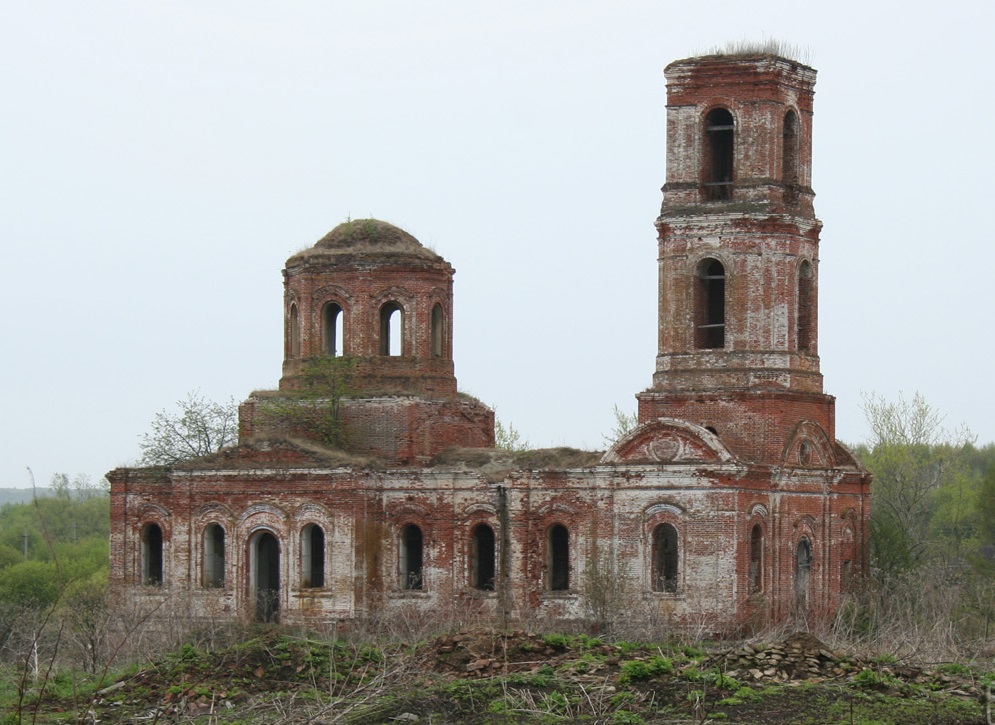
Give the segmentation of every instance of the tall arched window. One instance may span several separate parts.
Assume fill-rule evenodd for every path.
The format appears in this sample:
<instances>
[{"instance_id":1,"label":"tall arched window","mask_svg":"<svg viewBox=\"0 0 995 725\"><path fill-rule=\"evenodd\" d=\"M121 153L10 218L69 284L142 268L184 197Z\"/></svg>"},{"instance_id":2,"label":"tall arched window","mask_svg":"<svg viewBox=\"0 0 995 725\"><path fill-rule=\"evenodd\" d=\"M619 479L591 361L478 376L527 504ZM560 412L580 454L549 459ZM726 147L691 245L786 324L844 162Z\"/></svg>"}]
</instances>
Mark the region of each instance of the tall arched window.
<instances>
[{"instance_id":1,"label":"tall arched window","mask_svg":"<svg viewBox=\"0 0 995 725\"><path fill-rule=\"evenodd\" d=\"M812 350L814 336L813 332L814 304L814 281L812 265L807 259L799 266L798 279L797 306L797 333L798 347L800 351L808 352Z\"/></svg>"},{"instance_id":2,"label":"tall arched window","mask_svg":"<svg viewBox=\"0 0 995 725\"><path fill-rule=\"evenodd\" d=\"M653 566L652 587L653 591L674 593L678 592L679 571L678 532L672 524L660 524L655 528L653 536Z\"/></svg>"},{"instance_id":3,"label":"tall arched window","mask_svg":"<svg viewBox=\"0 0 995 725\"><path fill-rule=\"evenodd\" d=\"M812 558L811 544L807 538L803 537L798 544L796 552L795 588L796 598L796 605L800 613L808 609L808 598L811 574Z\"/></svg>"},{"instance_id":4,"label":"tall arched window","mask_svg":"<svg viewBox=\"0 0 995 725\"><path fill-rule=\"evenodd\" d=\"M704 147L704 175L703 184L706 200L723 200L732 198L734 176L734 135L735 131L733 115L725 108L716 108L709 112L705 120Z\"/></svg>"},{"instance_id":5,"label":"tall arched window","mask_svg":"<svg viewBox=\"0 0 995 725\"><path fill-rule=\"evenodd\" d=\"M799 171L798 166L799 140L798 117L794 110L789 110L784 118L783 131L782 170L783 183L790 188L799 185Z\"/></svg>"},{"instance_id":6,"label":"tall arched window","mask_svg":"<svg viewBox=\"0 0 995 725\"><path fill-rule=\"evenodd\" d=\"M439 358L443 356L444 347L443 342L443 315L442 306L438 303L432 308L431 323L431 351L432 357Z\"/></svg>"},{"instance_id":7,"label":"tall arched window","mask_svg":"<svg viewBox=\"0 0 995 725\"><path fill-rule=\"evenodd\" d=\"M163 583L163 536L162 529L156 524L150 523L143 526L140 534L141 544L141 555L142 585L158 586Z\"/></svg>"},{"instance_id":8,"label":"tall arched window","mask_svg":"<svg viewBox=\"0 0 995 725\"><path fill-rule=\"evenodd\" d=\"M712 257L701 261L698 266L698 275L695 305L695 347L699 349L716 349L723 348L725 343L725 274L723 264Z\"/></svg>"},{"instance_id":9,"label":"tall arched window","mask_svg":"<svg viewBox=\"0 0 995 725\"><path fill-rule=\"evenodd\" d=\"M300 347L301 343L300 336L299 312L296 304L292 304L290 308L289 319L289 358L300 358Z\"/></svg>"},{"instance_id":10,"label":"tall arched window","mask_svg":"<svg viewBox=\"0 0 995 725\"><path fill-rule=\"evenodd\" d=\"M495 557L496 551L494 531L489 525L482 523L473 528L470 574L471 578L471 587L486 591L493 591L495 587L496 561Z\"/></svg>"},{"instance_id":11,"label":"tall arched window","mask_svg":"<svg viewBox=\"0 0 995 725\"><path fill-rule=\"evenodd\" d=\"M750 542L750 565L749 572L750 592L755 593L763 590L763 533L762 528L759 524L755 524L751 529Z\"/></svg>"},{"instance_id":12,"label":"tall arched window","mask_svg":"<svg viewBox=\"0 0 995 725\"><path fill-rule=\"evenodd\" d=\"M547 570L549 574L547 586L550 591L568 591L570 586L570 572L569 532L564 525L557 524L550 527L547 533Z\"/></svg>"},{"instance_id":13,"label":"tall arched window","mask_svg":"<svg viewBox=\"0 0 995 725\"><path fill-rule=\"evenodd\" d=\"M403 354L402 349L403 309L397 302L387 302L380 308L380 356L399 356Z\"/></svg>"},{"instance_id":14,"label":"tall arched window","mask_svg":"<svg viewBox=\"0 0 995 725\"><path fill-rule=\"evenodd\" d=\"M325 355L332 356L339 356L344 354L343 323L342 309L338 304L329 302L322 308L322 350Z\"/></svg>"},{"instance_id":15,"label":"tall arched window","mask_svg":"<svg viewBox=\"0 0 995 725\"><path fill-rule=\"evenodd\" d=\"M325 551L325 537L321 526L310 524L303 528L301 535L301 588L319 588L324 587Z\"/></svg>"},{"instance_id":16,"label":"tall arched window","mask_svg":"<svg viewBox=\"0 0 995 725\"><path fill-rule=\"evenodd\" d=\"M407 590L421 590L423 586L423 542L422 531L417 525L409 524L404 526L401 533L399 558L400 572L400 588Z\"/></svg>"},{"instance_id":17,"label":"tall arched window","mask_svg":"<svg viewBox=\"0 0 995 725\"><path fill-rule=\"evenodd\" d=\"M224 586L225 561L225 531L218 523L211 523L205 528L203 536L203 587L216 588Z\"/></svg>"}]
</instances>

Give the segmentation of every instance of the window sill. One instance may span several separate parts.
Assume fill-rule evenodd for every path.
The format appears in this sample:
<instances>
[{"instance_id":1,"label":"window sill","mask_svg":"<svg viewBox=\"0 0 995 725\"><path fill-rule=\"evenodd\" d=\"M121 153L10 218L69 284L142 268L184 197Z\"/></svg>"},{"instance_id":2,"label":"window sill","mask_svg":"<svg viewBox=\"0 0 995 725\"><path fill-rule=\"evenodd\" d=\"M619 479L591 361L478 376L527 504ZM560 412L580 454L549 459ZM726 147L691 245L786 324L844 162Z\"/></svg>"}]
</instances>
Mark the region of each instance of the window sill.
<instances>
[{"instance_id":1,"label":"window sill","mask_svg":"<svg viewBox=\"0 0 995 725\"><path fill-rule=\"evenodd\" d=\"M686 593L680 590L675 592L664 592L656 591L644 592L644 598L651 599L649 598L660 600L682 600L686 598Z\"/></svg>"},{"instance_id":2,"label":"window sill","mask_svg":"<svg viewBox=\"0 0 995 725\"><path fill-rule=\"evenodd\" d=\"M292 591L292 595L296 597L322 597L327 598L333 596L333 592L328 588L308 588L304 589L299 589Z\"/></svg>"},{"instance_id":3,"label":"window sill","mask_svg":"<svg viewBox=\"0 0 995 725\"><path fill-rule=\"evenodd\" d=\"M428 599L430 596L429 592L422 590L397 590L388 592L388 598L393 599Z\"/></svg>"}]
</instances>

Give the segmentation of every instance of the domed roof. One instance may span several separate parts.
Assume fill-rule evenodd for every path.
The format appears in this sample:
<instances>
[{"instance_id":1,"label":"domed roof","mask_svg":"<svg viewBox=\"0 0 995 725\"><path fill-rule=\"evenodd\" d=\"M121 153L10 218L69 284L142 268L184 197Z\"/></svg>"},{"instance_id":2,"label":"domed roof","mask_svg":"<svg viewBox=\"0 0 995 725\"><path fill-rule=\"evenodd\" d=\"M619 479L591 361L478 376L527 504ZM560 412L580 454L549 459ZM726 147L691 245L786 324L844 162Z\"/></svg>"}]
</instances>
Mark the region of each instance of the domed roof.
<instances>
[{"instance_id":1,"label":"domed roof","mask_svg":"<svg viewBox=\"0 0 995 725\"><path fill-rule=\"evenodd\" d=\"M440 256L423 246L414 236L395 226L386 222L371 218L347 221L335 227L310 248L294 255L288 260L288 264L324 260L339 262L346 262L347 258L400 257L407 260L444 261Z\"/></svg>"}]
</instances>

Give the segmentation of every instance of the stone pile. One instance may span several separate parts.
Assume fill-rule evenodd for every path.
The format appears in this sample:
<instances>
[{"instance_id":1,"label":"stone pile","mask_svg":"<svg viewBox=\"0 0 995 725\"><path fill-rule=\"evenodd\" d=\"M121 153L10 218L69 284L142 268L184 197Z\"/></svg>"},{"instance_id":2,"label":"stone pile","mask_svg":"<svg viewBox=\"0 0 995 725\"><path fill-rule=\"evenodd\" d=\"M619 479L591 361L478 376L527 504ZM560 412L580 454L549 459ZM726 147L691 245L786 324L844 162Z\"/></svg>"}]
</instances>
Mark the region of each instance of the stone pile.
<instances>
[{"instance_id":1,"label":"stone pile","mask_svg":"<svg viewBox=\"0 0 995 725\"><path fill-rule=\"evenodd\" d=\"M725 655L727 675L744 679L751 678L756 681L767 679L781 681L840 677L852 670L853 666L827 649L820 641L811 635L796 633L780 643L767 645L761 644L753 645L747 644Z\"/></svg>"}]
</instances>

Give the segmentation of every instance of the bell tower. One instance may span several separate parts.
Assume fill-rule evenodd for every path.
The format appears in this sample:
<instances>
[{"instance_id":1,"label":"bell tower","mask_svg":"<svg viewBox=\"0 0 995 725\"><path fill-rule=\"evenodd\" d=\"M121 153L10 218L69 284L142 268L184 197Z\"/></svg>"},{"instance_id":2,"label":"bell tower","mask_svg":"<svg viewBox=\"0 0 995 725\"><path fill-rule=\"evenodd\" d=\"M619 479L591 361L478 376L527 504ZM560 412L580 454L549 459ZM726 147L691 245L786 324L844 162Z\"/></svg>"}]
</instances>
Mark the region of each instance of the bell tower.
<instances>
[{"instance_id":1,"label":"bell tower","mask_svg":"<svg viewBox=\"0 0 995 725\"><path fill-rule=\"evenodd\" d=\"M640 423L663 417L685 420L711 430L741 459L759 463L782 461L800 423L814 424L834 441L834 399L824 394L818 355L818 252L821 223L814 215L811 181L812 113L816 71L779 55L760 54L709 56L676 61L667 67L667 170L662 209L656 223L659 247L659 307L658 352L652 387L638 395Z\"/></svg>"}]
</instances>

